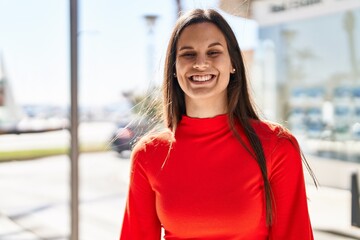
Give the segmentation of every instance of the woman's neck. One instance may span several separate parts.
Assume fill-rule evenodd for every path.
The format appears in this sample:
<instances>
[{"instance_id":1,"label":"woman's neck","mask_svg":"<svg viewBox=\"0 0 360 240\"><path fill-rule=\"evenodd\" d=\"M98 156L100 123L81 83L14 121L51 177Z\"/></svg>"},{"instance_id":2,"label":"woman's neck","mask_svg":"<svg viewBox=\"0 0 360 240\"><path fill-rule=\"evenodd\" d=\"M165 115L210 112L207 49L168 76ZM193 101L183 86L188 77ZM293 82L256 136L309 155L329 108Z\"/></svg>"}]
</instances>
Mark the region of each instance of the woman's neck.
<instances>
[{"instance_id":1,"label":"woman's neck","mask_svg":"<svg viewBox=\"0 0 360 240\"><path fill-rule=\"evenodd\" d=\"M186 115L190 117L199 118L209 118L214 117L218 115L225 114L228 112L227 105L225 100L221 101L222 100L210 101L207 99L195 99L197 100L186 98L185 96L186 111Z\"/></svg>"}]
</instances>

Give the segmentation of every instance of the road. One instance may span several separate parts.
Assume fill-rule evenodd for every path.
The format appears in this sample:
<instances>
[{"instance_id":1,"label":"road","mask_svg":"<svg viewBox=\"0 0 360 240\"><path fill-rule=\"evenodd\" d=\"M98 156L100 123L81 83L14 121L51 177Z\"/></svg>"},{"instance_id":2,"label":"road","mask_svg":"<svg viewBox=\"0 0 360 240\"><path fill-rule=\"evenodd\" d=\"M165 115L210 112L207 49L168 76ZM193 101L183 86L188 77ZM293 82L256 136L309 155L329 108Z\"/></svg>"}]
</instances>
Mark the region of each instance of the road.
<instances>
[{"instance_id":1,"label":"road","mask_svg":"<svg viewBox=\"0 0 360 240\"><path fill-rule=\"evenodd\" d=\"M0 163L0 240L20 239L29 240L52 239L62 240L68 239L70 226L69 193L69 186L70 163L67 156L52 157L29 161ZM124 208L128 183L130 160L126 157L121 157L115 152L84 154L80 156L79 162L80 176L80 239L86 240L99 239L118 239ZM315 240L343 240L352 239L315 231Z\"/></svg>"},{"instance_id":2,"label":"road","mask_svg":"<svg viewBox=\"0 0 360 240\"><path fill-rule=\"evenodd\" d=\"M41 133L14 134L10 134L0 135L0 155L2 151L13 151L17 150L38 149L55 148L68 147L70 144L70 134L68 130L64 129L65 130L52 131ZM116 128L116 124L111 122L85 122L79 124L79 139L80 143L84 145L89 144L99 144L109 143L112 135Z\"/></svg>"}]
</instances>

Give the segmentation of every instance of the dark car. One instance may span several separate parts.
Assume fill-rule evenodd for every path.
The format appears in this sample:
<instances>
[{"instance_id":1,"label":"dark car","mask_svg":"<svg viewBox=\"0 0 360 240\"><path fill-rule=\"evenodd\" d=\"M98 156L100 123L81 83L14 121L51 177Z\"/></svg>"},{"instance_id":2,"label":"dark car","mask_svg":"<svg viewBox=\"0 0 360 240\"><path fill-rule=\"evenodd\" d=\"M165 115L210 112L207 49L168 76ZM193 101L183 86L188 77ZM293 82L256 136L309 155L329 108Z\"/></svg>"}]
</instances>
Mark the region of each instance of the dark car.
<instances>
[{"instance_id":1,"label":"dark car","mask_svg":"<svg viewBox=\"0 0 360 240\"><path fill-rule=\"evenodd\" d=\"M140 120L134 120L127 124L123 124L123 123L118 125L118 128L113 135L111 141L111 148L115 151L121 154L123 151L132 150L132 149L134 145L137 141L138 140L151 129L151 124L149 124L147 120L142 119Z\"/></svg>"}]
</instances>

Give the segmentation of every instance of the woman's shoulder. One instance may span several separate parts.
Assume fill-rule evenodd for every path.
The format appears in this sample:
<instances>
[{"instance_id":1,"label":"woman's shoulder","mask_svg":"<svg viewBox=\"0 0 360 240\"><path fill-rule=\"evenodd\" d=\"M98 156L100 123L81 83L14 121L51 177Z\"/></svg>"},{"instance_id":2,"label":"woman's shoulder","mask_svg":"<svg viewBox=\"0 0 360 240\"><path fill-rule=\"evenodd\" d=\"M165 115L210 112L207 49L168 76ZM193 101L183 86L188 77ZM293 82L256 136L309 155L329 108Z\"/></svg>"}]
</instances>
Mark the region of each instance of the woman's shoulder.
<instances>
[{"instance_id":1,"label":"woman's shoulder","mask_svg":"<svg viewBox=\"0 0 360 240\"><path fill-rule=\"evenodd\" d=\"M164 130L160 130L148 133L139 139L135 145L132 152L133 154L146 153L151 153L155 151L158 151L164 148L167 148L175 141L173 132L168 129L162 129Z\"/></svg>"},{"instance_id":2,"label":"woman's shoulder","mask_svg":"<svg viewBox=\"0 0 360 240\"><path fill-rule=\"evenodd\" d=\"M269 121L257 120L252 123L252 125L256 133L259 137L262 143L264 150L267 154L271 154L275 153L280 156L282 153L290 154L292 152L297 155L300 151L299 143L296 138L291 132L291 131L281 124Z\"/></svg>"},{"instance_id":3,"label":"woman's shoulder","mask_svg":"<svg viewBox=\"0 0 360 240\"><path fill-rule=\"evenodd\" d=\"M274 140L285 139L293 140L295 138L289 129L279 123L274 122L266 120L253 120L252 122L252 126L257 134L261 139L270 139Z\"/></svg>"},{"instance_id":4,"label":"woman's shoulder","mask_svg":"<svg viewBox=\"0 0 360 240\"><path fill-rule=\"evenodd\" d=\"M140 168L144 170L149 173L156 170L160 169L168 155L171 145L173 141L173 133L169 130L160 130L162 131L150 132L139 139L133 148L130 159L131 159L132 172L135 172L135 169Z\"/></svg>"}]
</instances>

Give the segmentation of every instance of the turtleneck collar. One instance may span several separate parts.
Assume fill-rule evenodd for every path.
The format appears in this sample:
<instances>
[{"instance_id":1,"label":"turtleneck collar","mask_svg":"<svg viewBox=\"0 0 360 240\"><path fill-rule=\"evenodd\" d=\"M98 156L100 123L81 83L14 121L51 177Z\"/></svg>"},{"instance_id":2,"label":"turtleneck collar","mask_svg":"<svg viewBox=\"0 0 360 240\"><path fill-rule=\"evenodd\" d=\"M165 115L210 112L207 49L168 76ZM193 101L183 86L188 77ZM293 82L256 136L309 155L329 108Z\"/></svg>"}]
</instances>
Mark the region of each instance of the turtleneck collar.
<instances>
[{"instance_id":1,"label":"turtleneck collar","mask_svg":"<svg viewBox=\"0 0 360 240\"><path fill-rule=\"evenodd\" d=\"M206 118L196 118L183 115L181 120L178 126L183 131L188 132L188 131L194 134L195 135L209 134L211 133L224 131L229 131L229 127L228 118L227 114L222 114L214 117Z\"/></svg>"}]
</instances>

